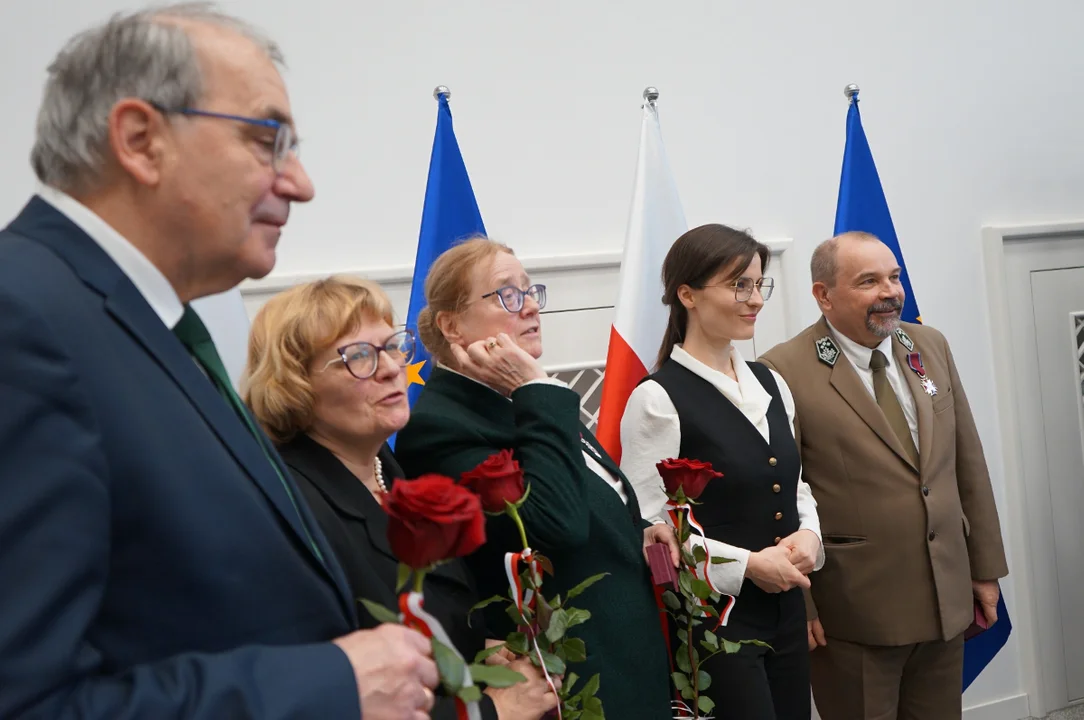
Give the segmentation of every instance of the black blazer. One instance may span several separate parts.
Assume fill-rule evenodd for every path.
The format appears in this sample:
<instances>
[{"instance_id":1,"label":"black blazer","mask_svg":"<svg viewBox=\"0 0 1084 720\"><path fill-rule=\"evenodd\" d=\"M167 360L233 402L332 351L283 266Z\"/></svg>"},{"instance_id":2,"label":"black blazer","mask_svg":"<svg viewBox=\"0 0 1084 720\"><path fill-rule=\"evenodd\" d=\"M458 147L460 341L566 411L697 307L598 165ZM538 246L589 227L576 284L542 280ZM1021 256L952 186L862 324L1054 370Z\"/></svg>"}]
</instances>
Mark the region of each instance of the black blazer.
<instances>
[{"instance_id":1,"label":"black blazer","mask_svg":"<svg viewBox=\"0 0 1084 720\"><path fill-rule=\"evenodd\" d=\"M302 434L278 448L342 566L356 603L360 629L374 628L380 623L359 602L363 598L393 610L397 608L396 582L398 563L387 541L387 516L369 489L327 449L306 435ZM439 566L425 577L425 608L439 620L454 644L469 663L483 647L486 635L482 613L475 613L468 626L469 609L480 600L473 580L463 561L457 560ZM396 479L405 477L390 448L385 444L379 452L386 486L390 489ZM439 698L432 716L439 720L455 720L455 708L451 698ZM484 719L497 720L496 710L487 695L479 704Z\"/></svg>"},{"instance_id":2,"label":"black blazer","mask_svg":"<svg viewBox=\"0 0 1084 720\"><path fill-rule=\"evenodd\" d=\"M257 441L130 280L92 238L44 200L35 198L0 236L0 624L0 717L43 718L189 717L195 719L241 718L358 717L357 681L345 654L330 642L357 625L345 578L304 502L295 505L282 480Z\"/></svg>"}]
</instances>

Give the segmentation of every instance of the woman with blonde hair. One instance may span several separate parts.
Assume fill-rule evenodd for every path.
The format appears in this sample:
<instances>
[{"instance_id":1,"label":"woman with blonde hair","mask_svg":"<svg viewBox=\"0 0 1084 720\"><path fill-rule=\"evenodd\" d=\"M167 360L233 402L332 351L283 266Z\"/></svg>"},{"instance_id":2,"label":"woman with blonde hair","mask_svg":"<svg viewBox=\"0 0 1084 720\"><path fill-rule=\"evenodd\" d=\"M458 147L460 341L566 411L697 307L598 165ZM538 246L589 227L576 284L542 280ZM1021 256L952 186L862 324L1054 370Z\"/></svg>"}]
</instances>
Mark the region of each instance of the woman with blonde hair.
<instances>
[{"instance_id":1,"label":"woman with blonde hair","mask_svg":"<svg viewBox=\"0 0 1084 720\"><path fill-rule=\"evenodd\" d=\"M520 512L531 547L551 559L556 575L545 578L544 595L564 595L587 577L606 572L607 576L574 600L574 605L592 612L589 620L569 632L585 641L587 659L567 668L583 679L600 674L599 694L607 718L671 719L668 660L644 549L649 543L666 542L676 565L677 543L672 529L643 521L632 486L580 419L579 396L561 382L548 378L537 359L543 354L540 310L546 303L546 286L533 283L510 248L485 238L473 238L445 252L431 266L425 288L427 305L419 317L419 331L427 348L438 361L415 405L412 419L396 439L408 473L439 472L456 477L502 450L512 450L531 487ZM487 517L487 544L467 559L483 596L506 595L509 588L503 562L505 552L523 550L518 530L506 515ZM491 629L513 630L499 605L490 605L485 618Z\"/></svg>"},{"instance_id":2,"label":"woman with blonde hair","mask_svg":"<svg viewBox=\"0 0 1084 720\"><path fill-rule=\"evenodd\" d=\"M391 303L381 287L370 281L342 276L299 285L271 298L256 316L251 330L244 393L245 400L278 449L337 557L355 597L395 608L398 563L387 541L387 518L382 508L382 496L404 475L386 440L406 424L411 413L406 396L405 367L414 356L415 339L412 331L394 328ZM470 573L460 560L440 565L425 577L426 609L440 620L455 646L469 661L485 645L485 635L478 622L468 624L468 613L479 598ZM511 664L529 679L506 689L487 689L480 708L487 720L535 720L556 705L556 698L538 671L525 661ZM447 720L455 718L454 702L449 698L438 698L431 717ZM379 622L358 603L360 627L375 627Z\"/></svg>"}]
</instances>

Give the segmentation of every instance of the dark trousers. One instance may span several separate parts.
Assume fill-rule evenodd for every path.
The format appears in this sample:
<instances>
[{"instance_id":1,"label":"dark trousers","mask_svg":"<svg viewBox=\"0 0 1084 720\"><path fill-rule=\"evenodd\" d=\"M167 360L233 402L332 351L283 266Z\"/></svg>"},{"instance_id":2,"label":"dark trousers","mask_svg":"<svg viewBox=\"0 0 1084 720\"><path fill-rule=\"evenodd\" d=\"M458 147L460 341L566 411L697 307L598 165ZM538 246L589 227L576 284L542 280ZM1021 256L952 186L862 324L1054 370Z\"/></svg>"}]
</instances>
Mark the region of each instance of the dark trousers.
<instances>
[{"instance_id":1,"label":"dark trousers","mask_svg":"<svg viewBox=\"0 0 1084 720\"><path fill-rule=\"evenodd\" d=\"M959 720L962 716L963 634L947 642L940 640L898 647L880 647L860 645L830 637L826 638L826 646L817 648L811 655L813 692L819 713L824 720Z\"/></svg>"},{"instance_id":2,"label":"dark trousers","mask_svg":"<svg viewBox=\"0 0 1084 720\"><path fill-rule=\"evenodd\" d=\"M764 593L746 580L727 626L715 631L718 637L734 641L754 639L768 643L772 648L744 644L736 654L718 653L702 664L701 668L711 676L712 683L706 693L716 704L711 714L718 720L809 720L811 715L809 654L807 641L806 614L803 598L799 589L779 594Z\"/></svg>"}]
</instances>

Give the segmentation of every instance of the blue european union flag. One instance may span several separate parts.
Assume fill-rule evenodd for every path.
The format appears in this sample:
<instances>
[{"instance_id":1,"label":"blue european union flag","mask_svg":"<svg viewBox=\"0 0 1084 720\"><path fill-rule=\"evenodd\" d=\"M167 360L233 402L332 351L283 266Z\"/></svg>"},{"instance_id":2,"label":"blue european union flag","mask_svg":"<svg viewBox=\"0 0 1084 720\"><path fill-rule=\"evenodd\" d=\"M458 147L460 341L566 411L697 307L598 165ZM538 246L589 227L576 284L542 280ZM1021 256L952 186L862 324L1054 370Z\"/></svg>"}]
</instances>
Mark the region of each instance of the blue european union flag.
<instances>
[{"instance_id":1,"label":"blue european union flag","mask_svg":"<svg viewBox=\"0 0 1084 720\"><path fill-rule=\"evenodd\" d=\"M901 279L906 295L902 318L905 322L921 323L921 317L909 280L902 253L870 149L862 126L857 92L853 97L847 116L846 139L834 229L835 236L850 231L864 231L876 236L892 249L902 270ZM1012 629L1003 596L999 600L997 609L998 619L994 626L965 642L963 690L967 689L1005 644Z\"/></svg>"},{"instance_id":2,"label":"blue european union flag","mask_svg":"<svg viewBox=\"0 0 1084 720\"><path fill-rule=\"evenodd\" d=\"M420 311L426 304L424 285L430 267L436 258L459 241L474 235L485 235L485 229L453 128L453 123L447 94L441 93L438 97L438 117L424 201L420 231L406 322L406 326L417 332L417 319ZM429 375L433 362L429 354L419 343L409 374L408 398L412 407Z\"/></svg>"},{"instance_id":3,"label":"blue european union flag","mask_svg":"<svg viewBox=\"0 0 1084 720\"><path fill-rule=\"evenodd\" d=\"M852 231L868 232L876 236L892 249L902 270L901 279L906 296L901 319L906 322L921 323L921 318L905 266L903 256L869 146L862 125L858 105L858 97L855 93L847 117L846 140L836 214L834 235Z\"/></svg>"}]
</instances>

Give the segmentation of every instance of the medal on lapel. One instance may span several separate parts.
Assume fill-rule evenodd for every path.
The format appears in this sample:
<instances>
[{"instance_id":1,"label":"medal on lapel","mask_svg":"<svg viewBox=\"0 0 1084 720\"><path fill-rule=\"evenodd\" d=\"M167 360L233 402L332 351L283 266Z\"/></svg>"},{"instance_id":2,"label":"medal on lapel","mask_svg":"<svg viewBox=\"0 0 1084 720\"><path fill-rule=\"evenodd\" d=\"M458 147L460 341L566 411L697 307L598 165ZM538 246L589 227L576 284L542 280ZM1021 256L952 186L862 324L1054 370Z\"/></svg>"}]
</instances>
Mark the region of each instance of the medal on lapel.
<instances>
[{"instance_id":1,"label":"medal on lapel","mask_svg":"<svg viewBox=\"0 0 1084 720\"><path fill-rule=\"evenodd\" d=\"M588 442L584 436L580 433L581 444L582 444L584 449L593 457L597 460L601 461L602 459L600 453Z\"/></svg>"},{"instance_id":2,"label":"medal on lapel","mask_svg":"<svg viewBox=\"0 0 1084 720\"><path fill-rule=\"evenodd\" d=\"M908 366L916 373L920 381L922 388L927 395L932 397L936 395L938 391L936 386L932 380L927 376L922 361L921 356L919 352L910 352L907 357Z\"/></svg>"}]
</instances>

